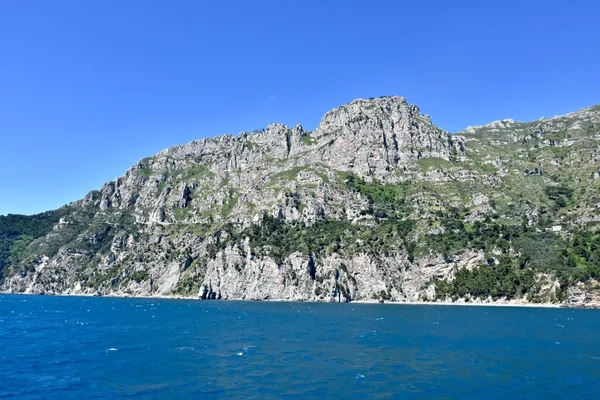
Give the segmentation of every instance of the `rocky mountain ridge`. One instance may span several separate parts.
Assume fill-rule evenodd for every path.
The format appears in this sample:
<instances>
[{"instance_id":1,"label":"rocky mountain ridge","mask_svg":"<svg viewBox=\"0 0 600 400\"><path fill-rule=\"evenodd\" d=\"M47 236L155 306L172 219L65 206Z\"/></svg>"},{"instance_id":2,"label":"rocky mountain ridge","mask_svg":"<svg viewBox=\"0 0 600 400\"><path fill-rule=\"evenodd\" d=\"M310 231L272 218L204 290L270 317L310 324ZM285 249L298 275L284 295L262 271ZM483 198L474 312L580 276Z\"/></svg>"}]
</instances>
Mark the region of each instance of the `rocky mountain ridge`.
<instances>
[{"instance_id":1,"label":"rocky mountain ridge","mask_svg":"<svg viewBox=\"0 0 600 400\"><path fill-rule=\"evenodd\" d=\"M565 116L525 123L503 120L452 135L435 126L427 116L400 96L355 101L327 112L314 132L275 123L260 131L199 140L169 148L139 162L120 177L65 208L36 217L0 221L0 239L4 231L5 257L0 254L1 290L8 292L118 295L191 295L203 298L332 301L373 300L404 301L466 301L585 302L587 291L594 293L598 263L595 255L600 205L600 106L591 107ZM553 251L536 253L540 243Z\"/></svg>"}]
</instances>

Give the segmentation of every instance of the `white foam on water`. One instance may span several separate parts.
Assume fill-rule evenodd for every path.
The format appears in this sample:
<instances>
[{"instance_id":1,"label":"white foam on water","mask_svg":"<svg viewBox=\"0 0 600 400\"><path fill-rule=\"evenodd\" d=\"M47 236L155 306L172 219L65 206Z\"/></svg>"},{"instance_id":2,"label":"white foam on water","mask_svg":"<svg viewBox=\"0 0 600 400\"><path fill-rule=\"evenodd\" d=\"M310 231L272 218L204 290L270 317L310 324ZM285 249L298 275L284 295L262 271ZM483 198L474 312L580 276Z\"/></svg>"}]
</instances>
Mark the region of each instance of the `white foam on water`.
<instances>
[{"instance_id":1,"label":"white foam on water","mask_svg":"<svg viewBox=\"0 0 600 400\"><path fill-rule=\"evenodd\" d=\"M109 351L116 351L119 349L115 348L110 348L106 350L107 354Z\"/></svg>"}]
</instances>

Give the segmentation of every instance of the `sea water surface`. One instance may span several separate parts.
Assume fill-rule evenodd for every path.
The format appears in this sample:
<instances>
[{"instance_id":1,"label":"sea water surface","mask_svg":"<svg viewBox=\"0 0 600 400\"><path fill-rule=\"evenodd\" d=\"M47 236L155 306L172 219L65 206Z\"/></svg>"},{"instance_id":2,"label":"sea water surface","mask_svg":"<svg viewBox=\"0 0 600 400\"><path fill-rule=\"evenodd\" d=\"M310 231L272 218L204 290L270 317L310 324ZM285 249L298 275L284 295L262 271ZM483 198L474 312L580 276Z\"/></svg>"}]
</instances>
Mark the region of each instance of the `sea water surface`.
<instances>
[{"instance_id":1,"label":"sea water surface","mask_svg":"<svg viewBox=\"0 0 600 400\"><path fill-rule=\"evenodd\" d=\"M398 398L520 398L537 399L560 398L600 398L600 311L544 308L292 303L101 298L0 295L0 398L30 399L135 398L261 399L276 398L333 398L337 399Z\"/></svg>"}]
</instances>

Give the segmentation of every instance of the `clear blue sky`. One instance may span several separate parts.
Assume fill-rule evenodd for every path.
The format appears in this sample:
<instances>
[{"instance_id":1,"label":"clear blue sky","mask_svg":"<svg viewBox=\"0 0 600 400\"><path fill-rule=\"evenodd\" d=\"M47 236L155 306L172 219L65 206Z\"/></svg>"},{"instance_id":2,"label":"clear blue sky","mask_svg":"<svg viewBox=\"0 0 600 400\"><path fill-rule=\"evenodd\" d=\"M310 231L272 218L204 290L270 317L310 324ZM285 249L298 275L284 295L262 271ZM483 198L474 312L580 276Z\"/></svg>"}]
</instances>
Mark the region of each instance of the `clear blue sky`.
<instances>
[{"instance_id":1,"label":"clear blue sky","mask_svg":"<svg viewBox=\"0 0 600 400\"><path fill-rule=\"evenodd\" d=\"M0 214L41 212L83 197L87 192L124 173L133 163L166 147L199 138L256 129L276 121L313 129L327 110L355 99L400 94L432 116L434 122L450 132L502 118L529 120L573 111L600 102L600 32L598 28L600 1L477 0L472 1L330 0L214 1L0 0Z\"/></svg>"}]
</instances>

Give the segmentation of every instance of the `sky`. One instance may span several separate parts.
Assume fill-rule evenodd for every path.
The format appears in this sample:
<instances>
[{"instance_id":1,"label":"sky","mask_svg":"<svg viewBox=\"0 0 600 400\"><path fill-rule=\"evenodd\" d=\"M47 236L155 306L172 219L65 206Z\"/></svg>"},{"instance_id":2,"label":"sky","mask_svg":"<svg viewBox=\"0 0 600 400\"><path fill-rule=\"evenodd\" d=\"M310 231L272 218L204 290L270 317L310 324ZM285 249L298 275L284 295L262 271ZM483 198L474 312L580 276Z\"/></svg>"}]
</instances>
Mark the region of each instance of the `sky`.
<instances>
[{"instance_id":1,"label":"sky","mask_svg":"<svg viewBox=\"0 0 600 400\"><path fill-rule=\"evenodd\" d=\"M562 114L600 103L600 31L597 27L600 3L594 0L546 1L530 0L474 1L328 0L171 0L167 1L77 0L0 0L0 214L32 214L63 206L125 173L132 164L165 148L196 139L258 129L277 122L314 129L326 111L357 98L402 95L432 117L434 123L451 132L505 118L527 121Z\"/></svg>"}]
</instances>

